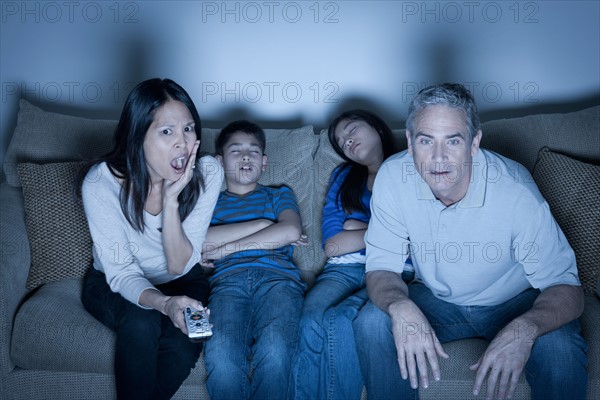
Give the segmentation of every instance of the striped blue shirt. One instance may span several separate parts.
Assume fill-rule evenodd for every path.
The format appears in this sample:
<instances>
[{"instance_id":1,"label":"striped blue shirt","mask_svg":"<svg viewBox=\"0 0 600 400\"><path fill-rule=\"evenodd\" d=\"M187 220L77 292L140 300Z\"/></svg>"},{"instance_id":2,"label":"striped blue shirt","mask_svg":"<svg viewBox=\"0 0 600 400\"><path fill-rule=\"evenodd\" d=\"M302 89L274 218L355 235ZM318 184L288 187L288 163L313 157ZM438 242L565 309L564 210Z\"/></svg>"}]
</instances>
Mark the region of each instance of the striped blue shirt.
<instances>
[{"instance_id":1,"label":"striped blue shirt","mask_svg":"<svg viewBox=\"0 0 600 400\"><path fill-rule=\"evenodd\" d=\"M285 210L289 209L299 213L294 193L288 186L270 187L259 185L254 191L244 195L240 195L224 191L220 193L210 225L220 225L244 222L259 219L266 219L276 222L280 213ZM269 249L260 249L256 246L249 245L219 260L214 261L215 272L210 281L215 281L227 273L239 268L268 268L291 277L301 283L300 271L292 262L293 249L291 245L280 246L275 239L268 245Z\"/></svg>"}]
</instances>

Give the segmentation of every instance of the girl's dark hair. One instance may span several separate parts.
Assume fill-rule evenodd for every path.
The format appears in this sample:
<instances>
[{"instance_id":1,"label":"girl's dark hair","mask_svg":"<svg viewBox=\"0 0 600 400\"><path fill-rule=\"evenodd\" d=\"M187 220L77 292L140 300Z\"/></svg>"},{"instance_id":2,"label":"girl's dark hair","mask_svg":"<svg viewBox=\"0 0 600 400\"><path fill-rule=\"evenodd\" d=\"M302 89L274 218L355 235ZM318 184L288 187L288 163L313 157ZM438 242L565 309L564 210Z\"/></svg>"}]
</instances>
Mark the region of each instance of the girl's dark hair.
<instances>
[{"instance_id":1,"label":"girl's dark hair","mask_svg":"<svg viewBox=\"0 0 600 400\"><path fill-rule=\"evenodd\" d=\"M338 192L336 200L340 201L345 212L348 213L355 211L362 212L368 212L367 208L362 204L362 194L367 184L368 176L368 171L367 167L353 161L346 156L335 140L335 130L340 122L344 120L359 120L365 122L370 126L379 134L385 159L394 153L393 146L393 137L391 129L388 126L380 117L370 111L359 109L344 112L334 119L330 124L328 130L328 135L330 143L338 155L342 157L345 161L338 170L337 175L346 169L349 169L348 174L342 183Z\"/></svg>"},{"instance_id":2,"label":"girl's dark hair","mask_svg":"<svg viewBox=\"0 0 600 400\"><path fill-rule=\"evenodd\" d=\"M144 232L144 206L149 193L150 179L149 173L146 165L143 147L145 136L154 118L155 111L170 100L179 101L187 107L194 121L198 140L201 140L201 121L195 105L189 95L180 85L169 79L160 79L156 78L141 82L130 92L125 102L113 139L114 145L113 150L104 156L87 164L79 173L76 180L76 188L80 197L82 185L88 172L92 166L102 162L106 162L112 174L123 181L120 193L120 203L122 211L127 220L136 231ZM200 195L200 188L204 189L204 183L200 168L196 168L192 170L194 176L178 196L179 206L179 214L182 221L190 214Z\"/></svg>"}]
</instances>

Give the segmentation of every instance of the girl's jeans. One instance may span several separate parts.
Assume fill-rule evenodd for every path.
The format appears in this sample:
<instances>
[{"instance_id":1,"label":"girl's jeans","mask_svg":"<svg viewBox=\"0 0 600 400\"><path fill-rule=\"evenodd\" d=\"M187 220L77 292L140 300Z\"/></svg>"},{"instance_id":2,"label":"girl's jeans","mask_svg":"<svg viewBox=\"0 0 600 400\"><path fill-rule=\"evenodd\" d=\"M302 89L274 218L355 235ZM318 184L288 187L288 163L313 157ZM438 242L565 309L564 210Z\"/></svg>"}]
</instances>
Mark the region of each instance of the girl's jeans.
<instances>
[{"instance_id":1,"label":"girl's jeans","mask_svg":"<svg viewBox=\"0 0 600 400\"><path fill-rule=\"evenodd\" d=\"M352 322L368 298L365 286L364 264L326 264L313 287L306 296L300 324L300 334L299 347L292 366L292 376L290 384L290 398L300 400L326 399L331 400L336 399L345 400L360 399L363 385L352 327ZM402 276L407 280L411 280L412 276Z\"/></svg>"}]
</instances>

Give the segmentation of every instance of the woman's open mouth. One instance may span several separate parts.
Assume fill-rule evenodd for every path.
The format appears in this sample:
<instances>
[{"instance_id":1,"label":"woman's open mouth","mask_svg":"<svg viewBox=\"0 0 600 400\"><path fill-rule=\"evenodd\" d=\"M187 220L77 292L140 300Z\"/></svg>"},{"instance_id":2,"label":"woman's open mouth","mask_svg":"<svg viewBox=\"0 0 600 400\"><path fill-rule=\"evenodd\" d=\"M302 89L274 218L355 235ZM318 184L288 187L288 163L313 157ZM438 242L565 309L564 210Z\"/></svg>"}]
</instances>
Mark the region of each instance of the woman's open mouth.
<instances>
[{"instance_id":1,"label":"woman's open mouth","mask_svg":"<svg viewBox=\"0 0 600 400\"><path fill-rule=\"evenodd\" d=\"M187 157L185 156L179 156L171 161L170 163L171 167L175 169L177 173L181 173L184 171L187 161Z\"/></svg>"}]
</instances>

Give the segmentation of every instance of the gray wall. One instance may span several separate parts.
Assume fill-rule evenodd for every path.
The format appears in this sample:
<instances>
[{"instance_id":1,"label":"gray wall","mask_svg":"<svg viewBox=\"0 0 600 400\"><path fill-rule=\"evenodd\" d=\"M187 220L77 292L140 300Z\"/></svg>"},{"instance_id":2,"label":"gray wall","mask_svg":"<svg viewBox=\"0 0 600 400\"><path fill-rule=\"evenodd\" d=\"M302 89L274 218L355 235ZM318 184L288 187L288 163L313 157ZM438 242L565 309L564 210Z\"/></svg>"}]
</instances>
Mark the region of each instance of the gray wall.
<instances>
[{"instance_id":1,"label":"gray wall","mask_svg":"<svg viewBox=\"0 0 600 400\"><path fill-rule=\"evenodd\" d=\"M19 97L24 97L46 109L93 117L117 118L127 93L135 83L150 77L170 77L184 86L192 96L207 126L217 127L234 118L250 118L268 127L312 124L321 129L341 109L358 106L373 108L395 127L402 127L409 99L420 87L442 81L457 81L471 87L484 119L542 111L569 111L600 102L600 2L596 1L262 1L250 2L194 1L90 1L1 1L1 44L0 163L4 156L15 125Z\"/></svg>"}]
</instances>

